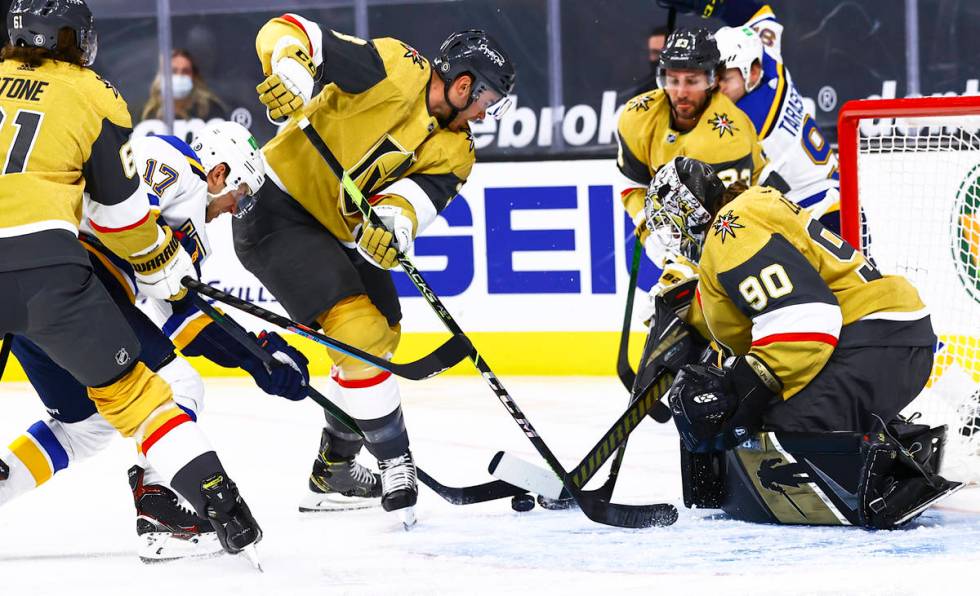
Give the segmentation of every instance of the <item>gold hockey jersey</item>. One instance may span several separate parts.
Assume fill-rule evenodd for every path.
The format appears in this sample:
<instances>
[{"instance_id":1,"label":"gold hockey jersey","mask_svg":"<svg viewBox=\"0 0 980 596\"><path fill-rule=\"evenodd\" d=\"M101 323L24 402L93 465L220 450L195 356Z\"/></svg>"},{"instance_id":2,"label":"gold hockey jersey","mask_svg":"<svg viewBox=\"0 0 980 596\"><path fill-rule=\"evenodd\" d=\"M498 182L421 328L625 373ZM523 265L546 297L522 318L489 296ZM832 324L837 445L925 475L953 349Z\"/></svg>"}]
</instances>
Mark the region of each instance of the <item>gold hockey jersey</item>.
<instances>
[{"instance_id":1,"label":"gold hockey jersey","mask_svg":"<svg viewBox=\"0 0 980 596\"><path fill-rule=\"evenodd\" d=\"M883 275L856 250L827 229L809 213L772 188L752 187L720 210L708 230L699 267L697 300L712 338L732 355L752 354L764 360L784 384L783 399L789 399L803 388L819 373L837 347L885 346L932 346L935 340L928 313L915 288L901 276Z\"/></svg>"},{"instance_id":2,"label":"gold hockey jersey","mask_svg":"<svg viewBox=\"0 0 980 596\"><path fill-rule=\"evenodd\" d=\"M11 59L0 62L0 164L4 164L0 182L0 270L36 267L61 262L89 263L76 239L84 201L89 199L97 232L124 258L158 241L158 227L149 217L149 204L145 196L139 196L135 166L128 142L131 123L127 105L116 89L92 70L64 62L48 60L37 66Z\"/></svg>"},{"instance_id":3,"label":"gold hockey jersey","mask_svg":"<svg viewBox=\"0 0 980 596\"><path fill-rule=\"evenodd\" d=\"M678 156L691 157L712 165L718 175L726 185L738 180L750 185L759 182L759 176L767 162L752 121L721 92L714 92L700 119L692 129L682 133L673 128L669 101L665 92L659 89L635 97L628 101L619 118L617 164L621 173L628 179L627 187L622 196L625 207L635 222L642 209L646 190L659 167Z\"/></svg>"},{"instance_id":4,"label":"gold hockey jersey","mask_svg":"<svg viewBox=\"0 0 980 596\"><path fill-rule=\"evenodd\" d=\"M428 111L427 95L431 72L430 63L413 48L396 39L384 38L367 41L327 30L297 15L287 14L269 22L260 32L256 47L264 66L277 42L286 34L308 43L322 89L298 114L305 115L366 196L392 193L406 199L416 212L420 230L425 228L457 193L467 178L475 160L474 144L469 130L454 132L440 127L436 118ZM354 242L353 230L362 220L356 207L342 192L337 179L308 141L294 116L283 130L262 148L272 179L342 242Z\"/></svg>"}]
</instances>

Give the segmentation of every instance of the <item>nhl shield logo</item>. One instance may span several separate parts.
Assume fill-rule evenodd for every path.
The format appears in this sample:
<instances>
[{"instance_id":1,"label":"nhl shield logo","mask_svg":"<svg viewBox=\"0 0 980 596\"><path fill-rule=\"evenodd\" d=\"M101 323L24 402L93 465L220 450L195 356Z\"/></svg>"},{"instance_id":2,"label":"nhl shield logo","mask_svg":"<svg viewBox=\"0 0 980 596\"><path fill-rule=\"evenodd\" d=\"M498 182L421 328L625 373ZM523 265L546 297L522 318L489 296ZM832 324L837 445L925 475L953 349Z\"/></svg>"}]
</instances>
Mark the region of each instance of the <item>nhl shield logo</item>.
<instances>
[{"instance_id":1,"label":"nhl shield logo","mask_svg":"<svg viewBox=\"0 0 980 596\"><path fill-rule=\"evenodd\" d=\"M980 163L971 169L964 178L957 193L956 204L953 214L953 227L955 231L951 247L958 278L966 290L975 301L980 302Z\"/></svg>"}]
</instances>

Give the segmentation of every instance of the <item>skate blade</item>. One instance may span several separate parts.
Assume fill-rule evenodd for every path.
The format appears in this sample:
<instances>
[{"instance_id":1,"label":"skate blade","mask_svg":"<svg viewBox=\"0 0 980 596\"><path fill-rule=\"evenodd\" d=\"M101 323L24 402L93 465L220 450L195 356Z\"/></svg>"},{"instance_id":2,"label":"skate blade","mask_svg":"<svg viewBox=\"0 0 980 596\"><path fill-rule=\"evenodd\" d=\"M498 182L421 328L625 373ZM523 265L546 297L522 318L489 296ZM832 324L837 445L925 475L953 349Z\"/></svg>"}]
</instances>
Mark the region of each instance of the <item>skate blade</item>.
<instances>
[{"instance_id":1,"label":"skate blade","mask_svg":"<svg viewBox=\"0 0 980 596\"><path fill-rule=\"evenodd\" d=\"M241 551L241 554L245 557L254 568L260 572L264 573L261 563L258 557L257 550L254 543L245 546Z\"/></svg>"},{"instance_id":2,"label":"skate blade","mask_svg":"<svg viewBox=\"0 0 980 596\"><path fill-rule=\"evenodd\" d=\"M417 521L415 514L414 507L406 507L396 511L396 513L403 525L404 531L409 531L416 525Z\"/></svg>"},{"instance_id":3,"label":"skate blade","mask_svg":"<svg viewBox=\"0 0 980 596\"><path fill-rule=\"evenodd\" d=\"M381 498L348 497L335 493L318 493L310 492L299 502L298 511L305 513L347 511L374 508L381 505Z\"/></svg>"},{"instance_id":4,"label":"skate blade","mask_svg":"<svg viewBox=\"0 0 980 596\"><path fill-rule=\"evenodd\" d=\"M184 559L208 558L217 556L223 553L223 549L215 533L211 532L199 535L182 536L166 532L149 532L139 536L141 541L138 551L139 559L145 563L158 563Z\"/></svg>"}]
</instances>

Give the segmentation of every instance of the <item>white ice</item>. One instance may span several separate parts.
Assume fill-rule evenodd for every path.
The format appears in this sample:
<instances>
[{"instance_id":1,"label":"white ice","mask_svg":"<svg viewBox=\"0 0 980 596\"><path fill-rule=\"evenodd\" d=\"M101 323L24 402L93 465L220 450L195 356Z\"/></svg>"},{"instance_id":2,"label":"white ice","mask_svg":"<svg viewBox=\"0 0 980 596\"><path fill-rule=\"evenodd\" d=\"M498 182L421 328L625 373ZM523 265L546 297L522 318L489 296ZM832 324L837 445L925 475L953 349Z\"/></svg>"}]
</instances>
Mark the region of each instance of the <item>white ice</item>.
<instances>
[{"instance_id":1,"label":"white ice","mask_svg":"<svg viewBox=\"0 0 980 596\"><path fill-rule=\"evenodd\" d=\"M247 380L208 380L207 406L201 422L266 533L258 547L265 573L255 572L241 556L145 565L135 555L134 510L125 474L134 451L131 443L118 438L106 452L59 475L47 484L0 509L0 594L209 594L520 594L539 593L832 594L849 593L912 594L973 592L980 555L980 516L977 497L968 494L901 531L871 532L850 528L775 527L734 522L716 513L684 510L681 503L675 432L671 426L645 421L631 438L615 501L638 503L669 501L681 507L680 520L669 528L626 530L594 524L577 511L514 513L507 500L468 506L453 506L422 488L416 529L406 533L394 517L378 509L346 513L300 514L295 508L318 444L321 415L314 402L293 403L261 394ZM503 448L538 462L530 444L480 377L455 377L403 384L406 418L417 463L445 484L461 485L487 481L486 467L493 452ZM620 413L628 396L613 378L512 378L503 382L565 466L572 466ZM7 442L45 413L28 384L4 383L0 388L2 442Z\"/></svg>"}]
</instances>

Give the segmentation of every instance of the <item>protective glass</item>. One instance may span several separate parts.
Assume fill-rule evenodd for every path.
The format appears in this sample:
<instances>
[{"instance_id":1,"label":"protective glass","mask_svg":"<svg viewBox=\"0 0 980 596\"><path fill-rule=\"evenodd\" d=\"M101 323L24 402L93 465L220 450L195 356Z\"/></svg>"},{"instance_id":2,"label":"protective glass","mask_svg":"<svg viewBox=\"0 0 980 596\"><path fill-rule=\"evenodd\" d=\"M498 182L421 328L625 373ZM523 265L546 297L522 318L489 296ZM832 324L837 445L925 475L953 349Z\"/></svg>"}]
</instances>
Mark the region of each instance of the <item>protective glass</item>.
<instances>
[{"instance_id":1,"label":"protective glass","mask_svg":"<svg viewBox=\"0 0 980 596\"><path fill-rule=\"evenodd\" d=\"M676 90L685 89L693 91L705 91L709 89L714 85L716 81L714 72L667 69L660 67L657 71L657 81L660 88L667 90Z\"/></svg>"}]
</instances>

